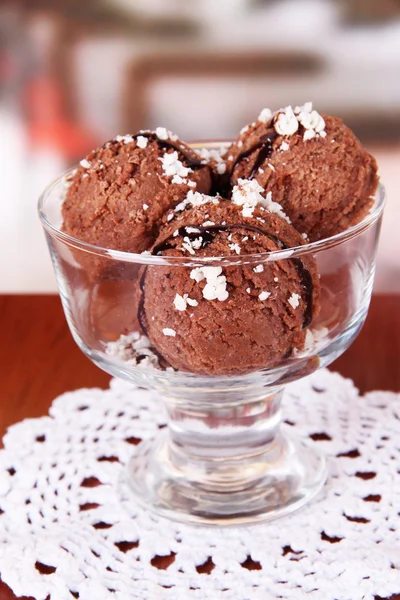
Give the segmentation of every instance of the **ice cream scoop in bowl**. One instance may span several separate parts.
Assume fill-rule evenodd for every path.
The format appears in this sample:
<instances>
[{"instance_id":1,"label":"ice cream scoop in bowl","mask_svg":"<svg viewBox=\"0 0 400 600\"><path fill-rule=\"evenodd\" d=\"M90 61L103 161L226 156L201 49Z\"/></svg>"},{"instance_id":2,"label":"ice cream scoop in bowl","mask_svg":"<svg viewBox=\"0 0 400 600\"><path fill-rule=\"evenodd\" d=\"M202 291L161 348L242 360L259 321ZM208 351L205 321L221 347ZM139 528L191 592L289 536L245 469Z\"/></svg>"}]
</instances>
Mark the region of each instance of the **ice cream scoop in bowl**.
<instances>
[{"instance_id":1,"label":"ice cream scoop in bowl","mask_svg":"<svg viewBox=\"0 0 400 600\"><path fill-rule=\"evenodd\" d=\"M384 190L380 186L369 214L358 224L337 235L308 244L273 207L260 207L203 195L187 194L192 206L179 206L166 216L162 234L148 252L137 254L100 247L66 234L62 227L61 208L65 197L67 174L52 184L40 199L39 212L51 253L65 314L76 343L93 362L109 373L159 393L160 408L168 414L168 427L160 431L157 442L139 444L126 472L134 497L144 506L166 516L186 522L226 525L264 521L295 511L318 493L327 477L324 459L312 442L304 440L281 421L281 404L286 383L302 378L336 359L355 339L366 318L373 284L377 243L384 202Z\"/></svg>"}]
</instances>

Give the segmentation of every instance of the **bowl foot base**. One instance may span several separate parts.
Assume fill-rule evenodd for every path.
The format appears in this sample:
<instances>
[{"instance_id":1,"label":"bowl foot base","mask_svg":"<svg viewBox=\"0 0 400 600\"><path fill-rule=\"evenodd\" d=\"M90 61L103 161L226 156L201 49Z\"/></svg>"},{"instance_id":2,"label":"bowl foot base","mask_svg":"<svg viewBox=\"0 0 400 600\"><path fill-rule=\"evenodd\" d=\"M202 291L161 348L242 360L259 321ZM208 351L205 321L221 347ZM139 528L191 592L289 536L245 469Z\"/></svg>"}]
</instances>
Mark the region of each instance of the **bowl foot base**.
<instances>
[{"instance_id":1,"label":"bowl foot base","mask_svg":"<svg viewBox=\"0 0 400 600\"><path fill-rule=\"evenodd\" d=\"M198 472L187 467L184 471L176 468L169 458L168 444L165 438L157 442L143 443L129 463L127 475L130 487L139 504L165 517L185 523L212 525L236 525L267 521L292 513L308 503L321 489L326 479L326 466L324 457L320 454L314 444L305 441L291 434L280 437L262 457L257 456L257 477L253 467L250 477L246 477L246 463L236 463L237 479L233 479L231 470L226 481L214 481L207 464L202 477L199 481Z\"/></svg>"}]
</instances>

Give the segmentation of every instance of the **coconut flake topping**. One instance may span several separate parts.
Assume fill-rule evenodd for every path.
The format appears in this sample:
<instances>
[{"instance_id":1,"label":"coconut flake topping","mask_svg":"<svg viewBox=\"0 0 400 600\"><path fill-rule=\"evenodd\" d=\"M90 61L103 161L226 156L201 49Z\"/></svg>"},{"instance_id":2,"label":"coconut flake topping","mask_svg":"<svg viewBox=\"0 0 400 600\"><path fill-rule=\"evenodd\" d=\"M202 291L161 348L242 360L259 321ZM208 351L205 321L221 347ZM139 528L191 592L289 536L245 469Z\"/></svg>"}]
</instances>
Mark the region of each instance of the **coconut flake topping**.
<instances>
[{"instance_id":1,"label":"coconut flake topping","mask_svg":"<svg viewBox=\"0 0 400 600\"><path fill-rule=\"evenodd\" d=\"M174 210L176 212L180 212L186 209L190 205L194 207L200 206L208 203L219 204L219 200L217 198L189 190L185 199L177 205Z\"/></svg>"},{"instance_id":2,"label":"coconut flake topping","mask_svg":"<svg viewBox=\"0 0 400 600\"><path fill-rule=\"evenodd\" d=\"M137 139L137 146L142 149L143 149L147 146L148 142L148 138L143 136L138 136Z\"/></svg>"},{"instance_id":3,"label":"coconut flake topping","mask_svg":"<svg viewBox=\"0 0 400 600\"><path fill-rule=\"evenodd\" d=\"M314 111L312 102L306 102L304 105L295 107L294 109L290 106L280 109L274 113L268 108L263 108L257 120L267 125L273 120L273 126L278 134L284 136L290 136L294 134L298 131L300 124L304 129L303 140L306 141L318 137L325 138L327 134L325 130L325 122L322 116L315 110ZM285 148L281 147L282 151Z\"/></svg>"},{"instance_id":4,"label":"coconut flake topping","mask_svg":"<svg viewBox=\"0 0 400 600\"><path fill-rule=\"evenodd\" d=\"M166 127L157 127L155 131L155 133L160 140L165 140L169 139L173 141L178 141L178 136L165 128Z\"/></svg>"},{"instance_id":5,"label":"coconut flake topping","mask_svg":"<svg viewBox=\"0 0 400 600\"><path fill-rule=\"evenodd\" d=\"M169 176L173 176L172 183L186 183L185 177L193 170L188 167L185 167L179 159L177 150L173 152L171 153L165 153L164 156L158 159L161 161L162 165L165 175Z\"/></svg>"},{"instance_id":6,"label":"coconut flake topping","mask_svg":"<svg viewBox=\"0 0 400 600\"><path fill-rule=\"evenodd\" d=\"M258 206L264 207L268 212L276 214L285 220L290 224L291 222L289 218L285 213L280 204L272 200L272 192L268 192L265 198L262 194L264 190L255 179L251 180L239 179L237 185L233 187L232 196L233 203L243 207L242 212L243 216L248 217L252 217L255 209Z\"/></svg>"},{"instance_id":7,"label":"coconut flake topping","mask_svg":"<svg viewBox=\"0 0 400 600\"><path fill-rule=\"evenodd\" d=\"M185 311L187 307L187 305L194 307L198 305L198 302L194 299L189 298L187 293L182 296L178 294L177 293L174 300L174 305L176 310L181 311Z\"/></svg>"},{"instance_id":8,"label":"coconut flake topping","mask_svg":"<svg viewBox=\"0 0 400 600\"><path fill-rule=\"evenodd\" d=\"M176 331L170 328L164 328L163 330L163 334L166 336L171 337L175 337L176 335Z\"/></svg>"},{"instance_id":9,"label":"coconut flake topping","mask_svg":"<svg viewBox=\"0 0 400 600\"><path fill-rule=\"evenodd\" d=\"M271 121L274 116L274 113L268 108L263 108L258 117L258 121L263 122L261 123L267 124Z\"/></svg>"},{"instance_id":10,"label":"coconut flake topping","mask_svg":"<svg viewBox=\"0 0 400 600\"><path fill-rule=\"evenodd\" d=\"M203 280L206 279L206 284L202 291L203 297L207 300L215 300L224 301L228 298L229 294L226 288L226 277L222 273L222 267L199 267L192 270L190 274L190 278L193 279L198 283Z\"/></svg>"},{"instance_id":11,"label":"coconut flake topping","mask_svg":"<svg viewBox=\"0 0 400 600\"><path fill-rule=\"evenodd\" d=\"M269 292L264 291L260 293L259 296L258 295L260 301L264 301L272 294Z\"/></svg>"},{"instance_id":12,"label":"coconut flake topping","mask_svg":"<svg viewBox=\"0 0 400 600\"><path fill-rule=\"evenodd\" d=\"M293 292L291 296L288 300L289 304L295 309L299 306L299 301L301 297L299 294L294 293Z\"/></svg>"},{"instance_id":13,"label":"coconut flake topping","mask_svg":"<svg viewBox=\"0 0 400 600\"><path fill-rule=\"evenodd\" d=\"M203 148L195 150L195 151L201 159L202 164L208 164L212 161L214 161L216 165L216 169L218 174L223 175L226 171L226 164L222 157L222 150L218 151L217 149L212 149Z\"/></svg>"},{"instance_id":14,"label":"coconut flake topping","mask_svg":"<svg viewBox=\"0 0 400 600\"><path fill-rule=\"evenodd\" d=\"M127 135L117 135L115 139L118 142L125 144L132 143L134 140L133 136L129 134L125 134Z\"/></svg>"}]
</instances>

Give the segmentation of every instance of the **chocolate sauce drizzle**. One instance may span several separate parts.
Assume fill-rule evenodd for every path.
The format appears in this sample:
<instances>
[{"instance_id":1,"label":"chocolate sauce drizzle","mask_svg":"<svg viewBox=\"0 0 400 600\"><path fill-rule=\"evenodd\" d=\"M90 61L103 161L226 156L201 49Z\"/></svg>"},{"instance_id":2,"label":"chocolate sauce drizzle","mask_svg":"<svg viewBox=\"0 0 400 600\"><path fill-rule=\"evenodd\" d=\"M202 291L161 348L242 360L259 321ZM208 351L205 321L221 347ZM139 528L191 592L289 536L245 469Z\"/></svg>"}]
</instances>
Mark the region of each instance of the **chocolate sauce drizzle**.
<instances>
[{"instance_id":1,"label":"chocolate sauce drizzle","mask_svg":"<svg viewBox=\"0 0 400 600\"><path fill-rule=\"evenodd\" d=\"M268 234L257 228L247 225L240 225L220 226L216 225L205 228L198 226L192 226L199 232L187 232L187 226L182 227L178 230L180 238L188 237L191 241L197 239L202 238L202 243L201 248L205 248L214 240L217 233L223 231L235 229L240 229L257 233L266 236L275 243L284 251L290 248L285 245L276 237ZM301 284L305 294L305 301L306 307L304 312L303 329L307 328L311 324L313 317L313 283L311 274L305 266L302 260L298 258L290 259L294 264L300 278ZM173 249L174 245L170 242L173 238L170 237L153 248L152 254L158 256L168 249Z\"/></svg>"},{"instance_id":2,"label":"chocolate sauce drizzle","mask_svg":"<svg viewBox=\"0 0 400 600\"><path fill-rule=\"evenodd\" d=\"M252 170L247 179L253 179L255 176L258 170L267 158L268 159L271 155L273 150L272 145L273 142L278 136L277 132L271 130L271 132L261 137L257 143L252 146L248 149L240 153L237 157L232 166L232 173L239 162L248 157L252 154L259 148L259 151L254 164Z\"/></svg>"},{"instance_id":3,"label":"chocolate sauce drizzle","mask_svg":"<svg viewBox=\"0 0 400 600\"><path fill-rule=\"evenodd\" d=\"M201 159L194 158L195 152L193 151L189 154L184 146L182 146L179 142L175 142L170 139L160 139L155 132L146 130L130 136L135 140L139 137L143 136L152 141L156 142L159 148L165 150L172 149L178 152L181 157L183 157L186 166L194 170L202 168L206 166L201 161Z\"/></svg>"}]
</instances>

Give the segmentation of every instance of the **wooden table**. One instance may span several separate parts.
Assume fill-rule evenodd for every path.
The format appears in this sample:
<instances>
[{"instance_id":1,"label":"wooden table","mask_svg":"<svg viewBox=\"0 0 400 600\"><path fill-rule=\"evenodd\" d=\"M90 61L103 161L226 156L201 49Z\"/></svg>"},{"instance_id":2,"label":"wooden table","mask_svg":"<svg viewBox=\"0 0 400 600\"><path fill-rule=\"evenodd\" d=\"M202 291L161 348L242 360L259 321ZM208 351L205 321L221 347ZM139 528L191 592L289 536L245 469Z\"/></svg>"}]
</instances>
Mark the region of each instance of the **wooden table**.
<instances>
[{"instance_id":1,"label":"wooden table","mask_svg":"<svg viewBox=\"0 0 400 600\"><path fill-rule=\"evenodd\" d=\"M81 352L73 341L67 326L58 296L0 296L0 328L2 332L0 348L0 363L2 370L0 381L1 402L0 407L0 436L4 434L8 426L26 417L38 417L45 414L53 399L61 393L82 387L107 387L110 377L92 364ZM400 392L400 296L378 295L373 297L369 314L365 325L358 338L349 350L330 367L345 376L352 378L361 392L377 389ZM16 598L6 586L0 582L0 600L10 600ZM392 600L400 600L400 595L392 596Z\"/></svg>"}]
</instances>

